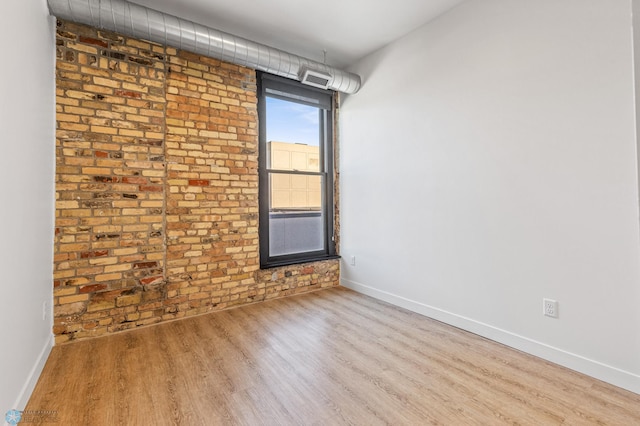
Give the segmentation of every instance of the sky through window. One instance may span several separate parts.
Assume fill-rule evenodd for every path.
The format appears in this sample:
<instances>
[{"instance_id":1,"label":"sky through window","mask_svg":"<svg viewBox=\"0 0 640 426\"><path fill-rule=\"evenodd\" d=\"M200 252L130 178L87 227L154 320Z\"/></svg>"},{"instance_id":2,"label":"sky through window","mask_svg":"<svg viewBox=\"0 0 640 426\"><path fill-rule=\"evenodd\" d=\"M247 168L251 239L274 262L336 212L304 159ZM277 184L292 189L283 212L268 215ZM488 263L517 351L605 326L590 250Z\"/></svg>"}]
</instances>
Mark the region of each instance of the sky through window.
<instances>
[{"instance_id":1,"label":"sky through window","mask_svg":"<svg viewBox=\"0 0 640 426\"><path fill-rule=\"evenodd\" d=\"M319 109L314 107L269 97L266 98L267 120L267 141L275 141L293 143L298 143L319 146Z\"/></svg>"}]
</instances>

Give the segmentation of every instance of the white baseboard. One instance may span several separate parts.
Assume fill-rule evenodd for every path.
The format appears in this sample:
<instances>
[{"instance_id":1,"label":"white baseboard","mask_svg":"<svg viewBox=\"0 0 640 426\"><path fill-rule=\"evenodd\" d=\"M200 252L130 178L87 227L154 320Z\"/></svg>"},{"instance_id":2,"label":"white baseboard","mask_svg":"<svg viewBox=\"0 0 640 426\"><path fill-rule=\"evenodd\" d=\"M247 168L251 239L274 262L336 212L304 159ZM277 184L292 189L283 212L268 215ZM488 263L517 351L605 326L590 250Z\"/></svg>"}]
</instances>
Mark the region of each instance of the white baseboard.
<instances>
[{"instance_id":1,"label":"white baseboard","mask_svg":"<svg viewBox=\"0 0 640 426\"><path fill-rule=\"evenodd\" d=\"M358 292L437 320L456 327L479 335L508 346L533 355L638 394L640 394L640 376L587 358L580 355L568 352L554 347L460 315L449 312L412 300L356 282L342 278L341 285Z\"/></svg>"},{"instance_id":2,"label":"white baseboard","mask_svg":"<svg viewBox=\"0 0 640 426\"><path fill-rule=\"evenodd\" d=\"M48 338L28 376L26 381L21 390L12 408L19 410L24 410L33 391L48 358L52 348L54 345L54 337L52 333L49 338Z\"/></svg>"}]
</instances>

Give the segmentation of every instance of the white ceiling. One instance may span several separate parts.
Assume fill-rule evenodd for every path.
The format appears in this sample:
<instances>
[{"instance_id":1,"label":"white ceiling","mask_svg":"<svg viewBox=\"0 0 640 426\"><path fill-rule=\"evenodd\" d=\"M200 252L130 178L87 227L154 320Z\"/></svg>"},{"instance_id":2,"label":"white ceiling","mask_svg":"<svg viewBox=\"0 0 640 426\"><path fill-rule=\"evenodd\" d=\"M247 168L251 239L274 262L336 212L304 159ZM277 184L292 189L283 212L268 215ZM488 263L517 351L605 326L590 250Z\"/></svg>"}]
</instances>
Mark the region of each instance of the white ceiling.
<instances>
[{"instance_id":1,"label":"white ceiling","mask_svg":"<svg viewBox=\"0 0 640 426\"><path fill-rule=\"evenodd\" d=\"M131 0L135 3L202 24L209 27L271 46L321 62L323 61L323 50L327 50L326 63L336 67L343 68L413 30L459 4L465 0L325 0L312 2L301 0Z\"/></svg>"}]
</instances>

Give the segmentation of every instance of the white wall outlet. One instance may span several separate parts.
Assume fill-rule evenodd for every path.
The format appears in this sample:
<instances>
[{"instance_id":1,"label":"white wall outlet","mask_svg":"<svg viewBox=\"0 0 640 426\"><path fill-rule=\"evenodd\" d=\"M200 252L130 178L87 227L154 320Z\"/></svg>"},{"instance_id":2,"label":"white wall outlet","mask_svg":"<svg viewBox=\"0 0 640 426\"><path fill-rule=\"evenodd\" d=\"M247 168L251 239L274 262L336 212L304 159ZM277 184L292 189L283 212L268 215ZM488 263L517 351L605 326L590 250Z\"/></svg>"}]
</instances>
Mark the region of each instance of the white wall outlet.
<instances>
[{"instance_id":1,"label":"white wall outlet","mask_svg":"<svg viewBox=\"0 0 640 426\"><path fill-rule=\"evenodd\" d=\"M355 256L351 256L350 259L350 265L355 266L356 264L356 258Z\"/></svg>"},{"instance_id":2,"label":"white wall outlet","mask_svg":"<svg viewBox=\"0 0 640 426\"><path fill-rule=\"evenodd\" d=\"M558 318L558 303L556 300L548 299L544 298L546 299L543 299L543 314L546 316L554 318Z\"/></svg>"}]
</instances>

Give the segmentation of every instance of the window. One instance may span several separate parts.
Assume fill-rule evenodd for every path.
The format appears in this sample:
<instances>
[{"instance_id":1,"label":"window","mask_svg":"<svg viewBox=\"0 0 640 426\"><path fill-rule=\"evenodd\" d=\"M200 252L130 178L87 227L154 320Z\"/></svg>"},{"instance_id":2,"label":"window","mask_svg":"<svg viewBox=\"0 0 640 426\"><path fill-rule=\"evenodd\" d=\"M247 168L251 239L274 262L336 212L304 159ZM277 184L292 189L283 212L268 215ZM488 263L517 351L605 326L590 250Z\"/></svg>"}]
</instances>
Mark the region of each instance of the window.
<instances>
[{"instance_id":1,"label":"window","mask_svg":"<svg viewBox=\"0 0 640 426\"><path fill-rule=\"evenodd\" d=\"M259 150L260 256L262 268L319 260L336 257L334 240L333 165L333 153L332 112L333 96L332 92L309 87L290 80L259 72L258 105L260 146Z\"/></svg>"}]
</instances>

